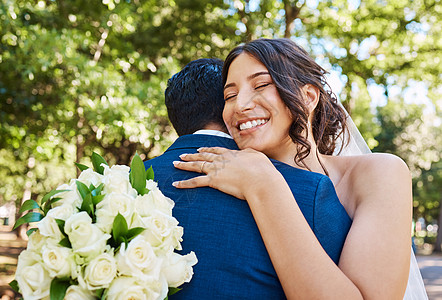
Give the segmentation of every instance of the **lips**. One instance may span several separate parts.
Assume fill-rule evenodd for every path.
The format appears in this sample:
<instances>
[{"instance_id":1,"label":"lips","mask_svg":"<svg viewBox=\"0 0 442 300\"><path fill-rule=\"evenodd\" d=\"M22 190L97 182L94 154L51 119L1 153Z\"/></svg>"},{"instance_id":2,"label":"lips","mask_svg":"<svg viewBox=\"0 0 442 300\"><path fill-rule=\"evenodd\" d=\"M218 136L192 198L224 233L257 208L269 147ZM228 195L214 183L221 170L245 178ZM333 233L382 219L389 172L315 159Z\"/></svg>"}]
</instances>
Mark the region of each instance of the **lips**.
<instances>
[{"instance_id":1,"label":"lips","mask_svg":"<svg viewBox=\"0 0 442 300\"><path fill-rule=\"evenodd\" d=\"M270 120L268 119L253 119L255 120L240 121L238 124L237 128L241 131L257 127L266 123Z\"/></svg>"}]
</instances>

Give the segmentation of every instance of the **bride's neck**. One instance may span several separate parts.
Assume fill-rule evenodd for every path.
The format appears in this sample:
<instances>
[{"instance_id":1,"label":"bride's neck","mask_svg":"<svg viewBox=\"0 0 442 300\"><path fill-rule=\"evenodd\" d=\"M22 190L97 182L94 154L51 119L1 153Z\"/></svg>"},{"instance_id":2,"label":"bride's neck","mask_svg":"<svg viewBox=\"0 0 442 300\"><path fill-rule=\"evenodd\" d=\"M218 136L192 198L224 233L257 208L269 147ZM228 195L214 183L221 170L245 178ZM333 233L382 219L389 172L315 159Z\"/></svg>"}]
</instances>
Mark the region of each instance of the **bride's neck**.
<instances>
[{"instance_id":1,"label":"bride's neck","mask_svg":"<svg viewBox=\"0 0 442 300\"><path fill-rule=\"evenodd\" d=\"M315 142L309 139L310 144L311 146L309 154L303 159L303 163L299 163L299 166L295 161L295 157L297 153L297 149L296 144L292 142L285 147L281 147L278 152L272 155L268 155L269 157L285 163L294 167L311 171L323 174L326 174L320 162L324 163L325 162L321 159L322 155L320 154L317 155L317 148Z\"/></svg>"}]
</instances>

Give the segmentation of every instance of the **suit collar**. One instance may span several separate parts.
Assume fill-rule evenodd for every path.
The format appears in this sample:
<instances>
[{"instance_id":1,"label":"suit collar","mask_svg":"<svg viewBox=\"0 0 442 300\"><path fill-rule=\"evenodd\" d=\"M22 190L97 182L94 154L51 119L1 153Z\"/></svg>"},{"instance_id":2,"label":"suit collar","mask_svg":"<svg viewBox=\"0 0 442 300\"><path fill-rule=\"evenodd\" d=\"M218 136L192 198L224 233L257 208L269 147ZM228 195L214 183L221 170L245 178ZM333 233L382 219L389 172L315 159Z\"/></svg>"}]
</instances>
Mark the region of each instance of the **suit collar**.
<instances>
[{"instance_id":1,"label":"suit collar","mask_svg":"<svg viewBox=\"0 0 442 300\"><path fill-rule=\"evenodd\" d=\"M222 147L230 149L238 150L237 146L233 139L222 137L210 135L200 134L191 134L187 135L184 135L178 138L166 151L172 150L193 148L197 149L201 147Z\"/></svg>"}]
</instances>

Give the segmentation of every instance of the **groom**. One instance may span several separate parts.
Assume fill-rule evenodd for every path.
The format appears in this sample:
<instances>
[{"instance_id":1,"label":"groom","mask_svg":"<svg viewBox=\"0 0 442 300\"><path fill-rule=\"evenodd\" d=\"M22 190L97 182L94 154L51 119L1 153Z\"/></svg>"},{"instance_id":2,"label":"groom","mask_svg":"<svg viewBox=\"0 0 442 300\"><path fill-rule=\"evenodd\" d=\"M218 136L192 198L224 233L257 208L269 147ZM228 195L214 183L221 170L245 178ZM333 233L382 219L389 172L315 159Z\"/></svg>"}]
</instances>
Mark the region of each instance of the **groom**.
<instances>
[{"instance_id":1,"label":"groom","mask_svg":"<svg viewBox=\"0 0 442 300\"><path fill-rule=\"evenodd\" d=\"M195 251L199 261L194 267L194 275L190 283L183 285L183 290L170 297L170 299L285 299L284 293L271 262L260 234L246 201L240 200L214 189L207 187L192 189L176 189L171 182L187 179L201 174L174 169L172 162L180 159L179 155L185 153L195 153L199 147L223 147L231 149L239 149L228 133L222 119L222 112L224 105L222 79L221 81L222 61L215 59L199 59L190 63L181 71L170 78L165 93L165 100L170 121L180 136L165 153L156 158L144 162L146 168L152 166L161 191L176 202L172 213L184 228L183 254ZM330 180L323 175L298 169L276 161L272 161L289 183L296 200L306 219L326 252L337 263L351 222L339 201Z\"/></svg>"}]
</instances>

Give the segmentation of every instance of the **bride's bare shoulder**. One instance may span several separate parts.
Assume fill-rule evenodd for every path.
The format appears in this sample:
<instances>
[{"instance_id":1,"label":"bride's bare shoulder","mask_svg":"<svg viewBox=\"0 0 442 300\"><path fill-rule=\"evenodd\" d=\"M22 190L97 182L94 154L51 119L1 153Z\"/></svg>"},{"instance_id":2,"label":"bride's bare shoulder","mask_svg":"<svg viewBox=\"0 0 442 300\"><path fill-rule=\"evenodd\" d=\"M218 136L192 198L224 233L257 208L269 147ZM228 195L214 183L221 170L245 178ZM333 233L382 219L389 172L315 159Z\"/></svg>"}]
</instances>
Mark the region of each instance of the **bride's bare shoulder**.
<instances>
[{"instance_id":1,"label":"bride's bare shoulder","mask_svg":"<svg viewBox=\"0 0 442 300\"><path fill-rule=\"evenodd\" d=\"M361 200L366 201L381 201L386 197L391 199L397 197L389 197L390 194L394 195L397 190L411 190L411 175L405 162L397 156L385 153L375 153L356 156L342 157L342 163L341 167L346 168L347 175L348 180L347 184L352 188L353 194L358 202Z\"/></svg>"},{"instance_id":2,"label":"bride's bare shoulder","mask_svg":"<svg viewBox=\"0 0 442 300\"><path fill-rule=\"evenodd\" d=\"M366 179L372 177L373 177L373 180L384 180L389 175L402 175L406 174L409 175L409 171L408 167L404 161L396 155L385 153L373 153L362 155L349 157L351 160L353 175L357 175L356 177L362 176Z\"/></svg>"}]
</instances>

